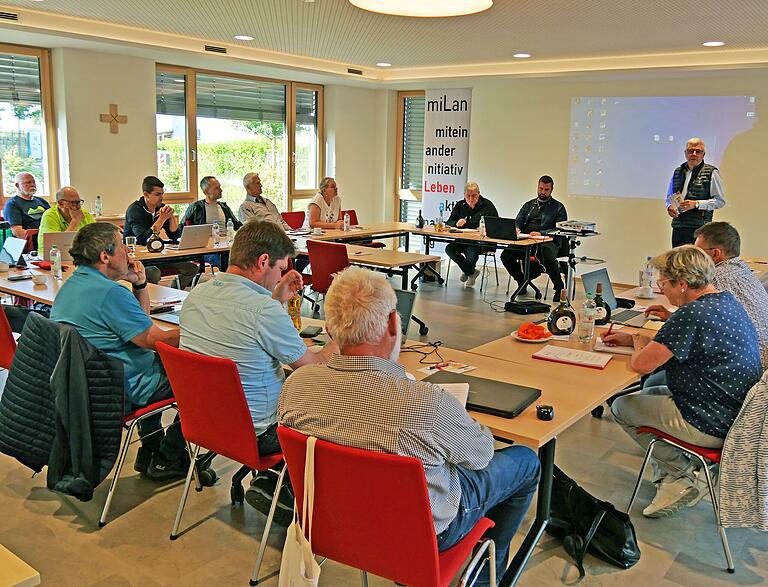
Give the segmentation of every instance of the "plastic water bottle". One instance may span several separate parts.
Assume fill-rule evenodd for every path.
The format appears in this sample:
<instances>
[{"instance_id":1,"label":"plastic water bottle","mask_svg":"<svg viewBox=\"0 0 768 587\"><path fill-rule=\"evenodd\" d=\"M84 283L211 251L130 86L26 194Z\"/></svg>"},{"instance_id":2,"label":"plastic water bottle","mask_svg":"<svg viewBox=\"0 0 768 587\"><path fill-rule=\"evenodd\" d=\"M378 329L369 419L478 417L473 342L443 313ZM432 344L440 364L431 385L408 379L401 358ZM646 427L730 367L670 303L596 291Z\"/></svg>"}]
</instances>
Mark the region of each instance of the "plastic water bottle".
<instances>
[{"instance_id":1,"label":"plastic water bottle","mask_svg":"<svg viewBox=\"0 0 768 587\"><path fill-rule=\"evenodd\" d=\"M220 245L220 229L219 224L217 220L214 220L212 226L212 242L215 247Z\"/></svg>"},{"instance_id":2,"label":"plastic water bottle","mask_svg":"<svg viewBox=\"0 0 768 587\"><path fill-rule=\"evenodd\" d=\"M482 239L486 237L486 227L484 219L484 217L481 217L479 225L479 235Z\"/></svg>"},{"instance_id":3,"label":"plastic water bottle","mask_svg":"<svg viewBox=\"0 0 768 587\"><path fill-rule=\"evenodd\" d=\"M229 219L226 224L227 240L227 245L232 245L235 237L235 231L233 221Z\"/></svg>"},{"instance_id":4,"label":"plastic water bottle","mask_svg":"<svg viewBox=\"0 0 768 587\"><path fill-rule=\"evenodd\" d=\"M101 196L97 195L95 199L94 208L94 214L97 218L102 216L102 203Z\"/></svg>"},{"instance_id":5,"label":"plastic water bottle","mask_svg":"<svg viewBox=\"0 0 768 587\"><path fill-rule=\"evenodd\" d=\"M649 298L653 297L653 284L655 271L649 255L643 269L640 294L642 297Z\"/></svg>"},{"instance_id":6,"label":"plastic water bottle","mask_svg":"<svg viewBox=\"0 0 768 587\"><path fill-rule=\"evenodd\" d=\"M345 212L343 216L343 231L349 231L350 229L350 217L349 213Z\"/></svg>"},{"instance_id":7,"label":"plastic water bottle","mask_svg":"<svg viewBox=\"0 0 768 587\"><path fill-rule=\"evenodd\" d=\"M51 249L49 254L49 258L51 263L51 269L54 279L61 280L62 278L62 265L61 254L57 246L53 245Z\"/></svg>"},{"instance_id":8,"label":"plastic water bottle","mask_svg":"<svg viewBox=\"0 0 768 587\"><path fill-rule=\"evenodd\" d=\"M578 337L580 342L587 343L591 341L594 335L595 319L597 311L597 307L594 301L591 293L588 293L585 301L582 306L579 318L578 327Z\"/></svg>"}]
</instances>

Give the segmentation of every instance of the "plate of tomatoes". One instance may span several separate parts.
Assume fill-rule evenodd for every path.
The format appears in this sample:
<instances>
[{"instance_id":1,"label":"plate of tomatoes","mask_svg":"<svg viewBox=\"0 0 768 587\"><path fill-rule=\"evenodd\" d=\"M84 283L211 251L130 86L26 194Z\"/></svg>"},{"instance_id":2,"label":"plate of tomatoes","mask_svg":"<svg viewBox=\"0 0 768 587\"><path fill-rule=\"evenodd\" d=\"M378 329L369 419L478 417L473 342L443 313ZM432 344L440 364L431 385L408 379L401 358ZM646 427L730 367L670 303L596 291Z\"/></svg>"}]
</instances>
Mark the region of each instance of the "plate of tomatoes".
<instances>
[{"instance_id":1,"label":"plate of tomatoes","mask_svg":"<svg viewBox=\"0 0 768 587\"><path fill-rule=\"evenodd\" d=\"M543 343L552 338L552 334L546 327L530 322L526 322L519 327L517 331L511 333L512 337L520 342L537 344L538 343Z\"/></svg>"}]
</instances>

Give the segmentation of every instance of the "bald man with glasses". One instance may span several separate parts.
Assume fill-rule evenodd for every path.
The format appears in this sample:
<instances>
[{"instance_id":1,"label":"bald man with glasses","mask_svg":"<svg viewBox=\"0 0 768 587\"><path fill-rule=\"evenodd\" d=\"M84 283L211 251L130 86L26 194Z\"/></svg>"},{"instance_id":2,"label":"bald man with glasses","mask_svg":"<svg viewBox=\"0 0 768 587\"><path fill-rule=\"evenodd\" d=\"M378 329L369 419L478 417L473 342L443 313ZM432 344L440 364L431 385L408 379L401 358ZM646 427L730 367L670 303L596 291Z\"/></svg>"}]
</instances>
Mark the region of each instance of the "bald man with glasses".
<instances>
[{"instance_id":1,"label":"bald man with glasses","mask_svg":"<svg viewBox=\"0 0 768 587\"><path fill-rule=\"evenodd\" d=\"M53 232L74 232L86 225L95 221L90 213L82 209L83 201L74 187L64 185L56 194L56 206L45 211L42 215L38 234L41 242L43 234Z\"/></svg>"},{"instance_id":2,"label":"bald man with glasses","mask_svg":"<svg viewBox=\"0 0 768 587\"><path fill-rule=\"evenodd\" d=\"M685 151L686 161L675 169L669 185L666 201L667 211L672 220L672 246L676 247L685 244L693 244L696 238L694 234L696 230L713 219L713 211L725 206L723 183L717 168L704 162L706 148L702 138L694 137L687 141Z\"/></svg>"}]
</instances>

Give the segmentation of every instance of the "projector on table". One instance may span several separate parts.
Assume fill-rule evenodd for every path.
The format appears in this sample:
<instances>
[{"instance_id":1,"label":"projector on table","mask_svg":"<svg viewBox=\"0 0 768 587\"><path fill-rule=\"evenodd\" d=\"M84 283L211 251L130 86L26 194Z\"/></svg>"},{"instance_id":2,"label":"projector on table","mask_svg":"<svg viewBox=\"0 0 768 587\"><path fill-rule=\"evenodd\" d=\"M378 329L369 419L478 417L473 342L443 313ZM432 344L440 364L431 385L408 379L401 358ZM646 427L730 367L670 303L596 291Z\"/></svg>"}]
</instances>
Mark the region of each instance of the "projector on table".
<instances>
[{"instance_id":1,"label":"projector on table","mask_svg":"<svg viewBox=\"0 0 768 587\"><path fill-rule=\"evenodd\" d=\"M576 220L567 220L556 223L556 228L563 231L581 234L595 232L596 223L592 222Z\"/></svg>"}]
</instances>

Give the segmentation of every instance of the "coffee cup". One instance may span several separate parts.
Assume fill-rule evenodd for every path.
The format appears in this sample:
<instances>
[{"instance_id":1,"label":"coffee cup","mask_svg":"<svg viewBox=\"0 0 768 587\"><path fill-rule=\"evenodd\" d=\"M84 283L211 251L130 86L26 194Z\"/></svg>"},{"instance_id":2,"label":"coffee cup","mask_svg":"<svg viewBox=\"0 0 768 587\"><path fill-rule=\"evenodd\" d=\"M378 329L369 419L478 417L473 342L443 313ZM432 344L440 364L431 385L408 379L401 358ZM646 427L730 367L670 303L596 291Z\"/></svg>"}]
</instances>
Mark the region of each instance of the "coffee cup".
<instances>
[{"instance_id":1,"label":"coffee cup","mask_svg":"<svg viewBox=\"0 0 768 587\"><path fill-rule=\"evenodd\" d=\"M35 285L42 285L46 284L47 280L47 276L44 274L33 274L32 276L32 280Z\"/></svg>"},{"instance_id":2,"label":"coffee cup","mask_svg":"<svg viewBox=\"0 0 768 587\"><path fill-rule=\"evenodd\" d=\"M2 273L8 272L10 267L8 263L6 262L0 261L0 272L4 272Z\"/></svg>"}]
</instances>

